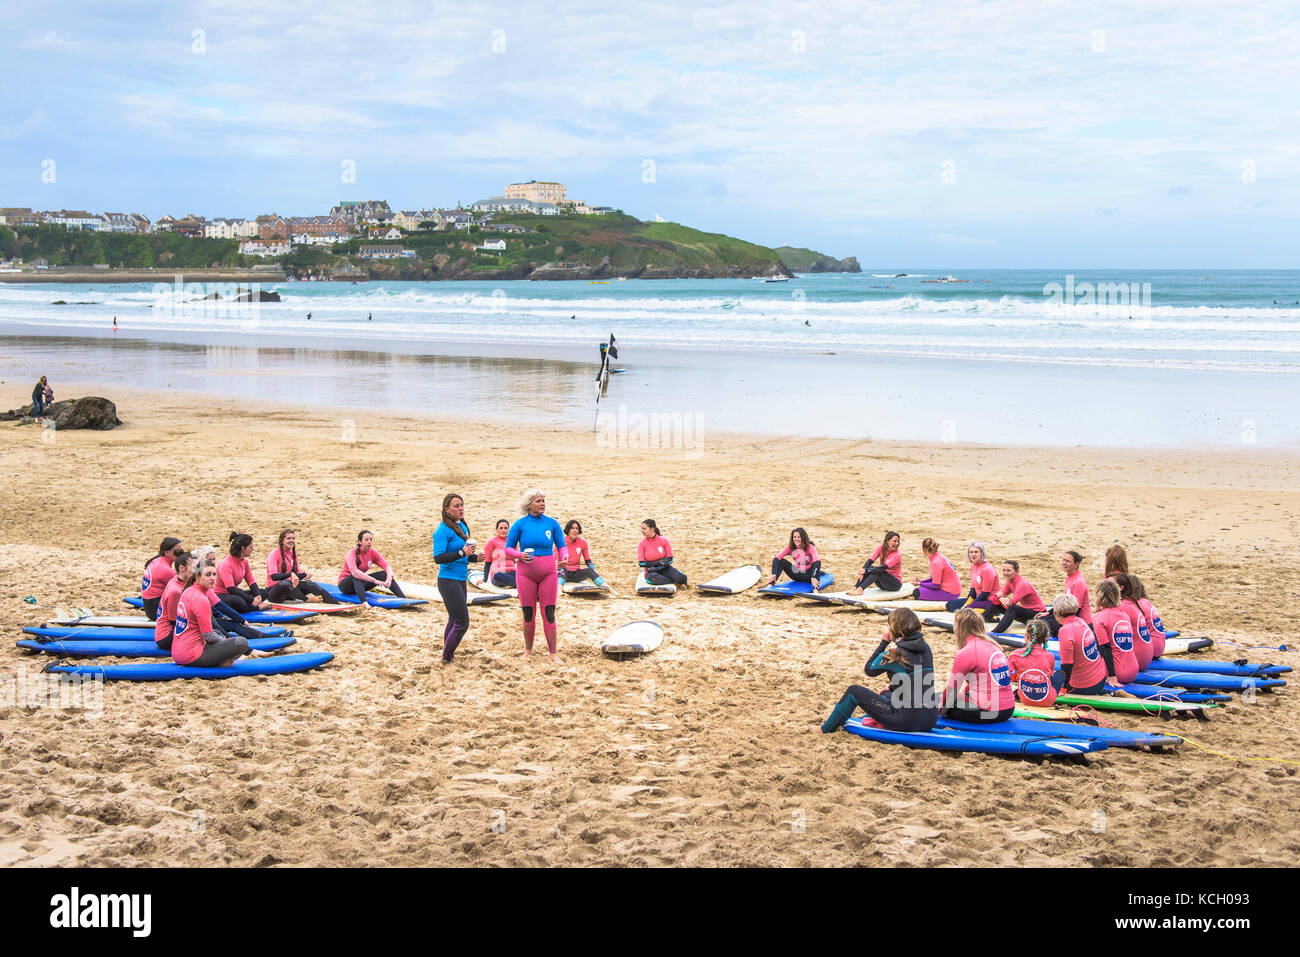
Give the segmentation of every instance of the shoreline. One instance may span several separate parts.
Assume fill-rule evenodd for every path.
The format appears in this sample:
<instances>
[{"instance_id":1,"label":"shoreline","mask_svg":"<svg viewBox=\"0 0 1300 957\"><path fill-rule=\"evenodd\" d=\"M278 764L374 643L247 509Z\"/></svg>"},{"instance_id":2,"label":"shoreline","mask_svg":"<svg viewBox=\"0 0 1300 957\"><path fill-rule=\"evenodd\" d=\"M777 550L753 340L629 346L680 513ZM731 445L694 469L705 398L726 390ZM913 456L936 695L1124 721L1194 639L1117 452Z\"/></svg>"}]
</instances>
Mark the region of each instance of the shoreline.
<instances>
[{"instance_id":1,"label":"shoreline","mask_svg":"<svg viewBox=\"0 0 1300 957\"><path fill-rule=\"evenodd\" d=\"M148 283L166 280L175 281L179 276L181 282L252 282L263 281L286 282L286 272L278 266L266 268L233 268L187 267L170 269L163 267L113 269L70 269L66 272L59 271L68 267L57 267L47 270L12 273L0 271L0 283L29 284L63 284L76 285Z\"/></svg>"},{"instance_id":2,"label":"shoreline","mask_svg":"<svg viewBox=\"0 0 1300 957\"><path fill-rule=\"evenodd\" d=\"M266 320L239 331L131 334L77 329L79 335L11 335L0 322L0 377L13 382L45 373L62 397L68 381L110 392L119 382L157 381L162 387L323 407L437 409L466 421L503 421L595 427L599 410L608 429L661 423L681 432L907 441L934 439L949 445L996 446L1007 450L1093 448L1220 450L1253 455L1264 449L1300 450L1300 426L1283 413L1287 384L1282 377L1152 368L1137 376L1122 368L1002 363L990 359L971 369L970 382L951 380L936 390L934 377L947 375L948 364L921 358L825 353L715 351L632 345L619 338L624 353L598 410L595 406L595 349L589 345L463 339L366 340L364 329L353 335L285 335ZM1063 374L1086 402L1060 404L1054 400Z\"/></svg>"}]
</instances>

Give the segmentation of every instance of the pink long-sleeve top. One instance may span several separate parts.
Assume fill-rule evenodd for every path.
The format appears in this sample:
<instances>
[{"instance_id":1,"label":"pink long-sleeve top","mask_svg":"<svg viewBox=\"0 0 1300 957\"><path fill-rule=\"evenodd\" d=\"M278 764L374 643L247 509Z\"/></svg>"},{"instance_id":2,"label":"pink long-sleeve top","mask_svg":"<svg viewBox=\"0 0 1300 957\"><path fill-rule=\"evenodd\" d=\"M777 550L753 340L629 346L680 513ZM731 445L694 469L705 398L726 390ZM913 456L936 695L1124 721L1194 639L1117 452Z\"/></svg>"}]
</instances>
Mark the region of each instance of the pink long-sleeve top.
<instances>
[{"instance_id":1,"label":"pink long-sleeve top","mask_svg":"<svg viewBox=\"0 0 1300 957\"><path fill-rule=\"evenodd\" d=\"M256 582L249 562L245 559L228 555L218 563L215 590L219 596L231 590L237 588L242 584L246 584L256 590Z\"/></svg>"},{"instance_id":2,"label":"pink long-sleeve top","mask_svg":"<svg viewBox=\"0 0 1300 957\"><path fill-rule=\"evenodd\" d=\"M960 582L958 574L950 561L937 551L929 557L929 564L931 575L931 581L935 587L950 594L960 594Z\"/></svg>"},{"instance_id":3,"label":"pink long-sleeve top","mask_svg":"<svg viewBox=\"0 0 1300 957\"><path fill-rule=\"evenodd\" d=\"M203 634L213 631L212 618L212 602L208 591L196 582L183 591L177 605L171 654L176 663L184 665L192 663L202 655L205 645Z\"/></svg>"},{"instance_id":4,"label":"pink long-sleeve top","mask_svg":"<svg viewBox=\"0 0 1300 957\"><path fill-rule=\"evenodd\" d=\"M1076 570L1066 578L1066 591L1075 598L1079 606L1079 616L1084 622L1091 623L1093 617L1089 592L1081 570Z\"/></svg>"},{"instance_id":5,"label":"pink long-sleeve top","mask_svg":"<svg viewBox=\"0 0 1300 957\"><path fill-rule=\"evenodd\" d=\"M1040 612L1046 610L1043 602L1035 587L1022 575L1018 575L1003 584L1000 596L1010 596L1010 603L1032 611Z\"/></svg>"},{"instance_id":6,"label":"pink long-sleeve top","mask_svg":"<svg viewBox=\"0 0 1300 957\"><path fill-rule=\"evenodd\" d=\"M367 574L372 565L381 568L386 574L380 577L381 581L391 576L389 565L381 554L374 548L362 550L358 558L358 548L354 547L349 549L345 556L344 566L339 575L338 582L342 583L346 579L354 576L366 579L375 577Z\"/></svg>"},{"instance_id":7,"label":"pink long-sleeve top","mask_svg":"<svg viewBox=\"0 0 1300 957\"><path fill-rule=\"evenodd\" d=\"M1077 615L1068 616L1062 621L1058 637L1058 652L1061 664L1072 666L1069 683L1071 688L1089 688L1104 680L1107 675L1106 666L1097 640L1090 626Z\"/></svg>"},{"instance_id":8,"label":"pink long-sleeve top","mask_svg":"<svg viewBox=\"0 0 1300 957\"><path fill-rule=\"evenodd\" d=\"M820 560L815 546L811 545L806 549L792 549L787 545L781 552L776 555L777 560L788 558L790 562L791 567L800 572L807 572L814 563Z\"/></svg>"},{"instance_id":9,"label":"pink long-sleeve top","mask_svg":"<svg viewBox=\"0 0 1300 957\"><path fill-rule=\"evenodd\" d=\"M901 568L901 549L892 552L883 562L884 568L901 582L903 580ZM870 557L870 561L879 562L881 554L883 549L883 545L877 546Z\"/></svg>"},{"instance_id":10,"label":"pink long-sleeve top","mask_svg":"<svg viewBox=\"0 0 1300 957\"><path fill-rule=\"evenodd\" d=\"M957 653L944 695L945 705L962 699L957 695L964 687L966 700L981 710L995 713L1014 707L1014 695L1009 662L1000 646L986 637L972 637Z\"/></svg>"},{"instance_id":11,"label":"pink long-sleeve top","mask_svg":"<svg viewBox=\"0 0 1300 957\"><path fill-rule=\"evenodd\" d=\"M1136 655L1134 633L1128 614L1122 608L1100 608L1094 613L1091 625L1100 646L1110 645L1116 679L1121 683L1132 683L1141 669Z\"/></svg>"},{"instance_id":12,"label":"pink long-sleeve top","mask_svg":"<svg viewBox=\"0 0 1300 957\"><path fill-rule=\"evenodd\" d=\"M161 597L168 582L176 575L170 556L158 556L149 562L142 577L141 588L141 599L151 599Z\"/></svg>"}]
</instances>

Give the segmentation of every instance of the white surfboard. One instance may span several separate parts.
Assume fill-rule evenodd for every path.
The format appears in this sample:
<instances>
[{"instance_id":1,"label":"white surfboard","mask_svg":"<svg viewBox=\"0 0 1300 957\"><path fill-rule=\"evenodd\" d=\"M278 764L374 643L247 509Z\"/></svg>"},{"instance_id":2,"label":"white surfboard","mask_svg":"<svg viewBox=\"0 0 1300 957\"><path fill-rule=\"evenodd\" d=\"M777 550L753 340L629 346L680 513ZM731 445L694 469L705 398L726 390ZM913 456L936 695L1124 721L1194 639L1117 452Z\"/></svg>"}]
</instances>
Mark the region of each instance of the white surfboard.
<instances>
[{"instance_id":1,"label":"white surfboard","mask_svg":"<svg viewBox=\"0 0 1300 957\"><path fill-rule=\"evenodd\" d=\"M336 604L325 602L286 601L270 603L267 607L279 611L344 614L358 611L370 606L359 604L354 604L341 602Z\"/></svg>"},{"instance_id":2,"label":"white surfboard","mask_svg":"<svg viewBox=\"0 0 1300 957\"><path fill-rule=\"evenodd\" d=\"M954 623L955 613L943 611L921 615L922 623L950 632L954 631ZM1026 623L1015 620L1006 633L1019 634L1024 634ZM986 630L991 631L997 622L992 623L986 623Z\"/></svg>"},{"instance_id":3,"label":"white surfboard","mask_svg":"<svg viewBox=\"0 0 1300 957\"><path fill-rule=\"evenodd\" d=\"M442 603L442 597L435 584L403 582L399 583L407 597L427 600ZM512 596L504 590L498 589L495 593L485 593L467 592L466 599L469 606L496 603L507 599ZM477 574L471 571L470 575Z\"/></svg>"},{"instance_id":4,"label":"white surfboard","mask_svg":"<svg viewBox=\"0 0 1300 957\"><path fill-rule=\"evenodd\" d=\"M639 573L636 581L635 590L638 595L659 596L666 596L675 595L676 591L676 586L670 583L659 585L649 583L646 579L643 571Z\"/></svg>"},{"instance_id":5,"label":"white surfboard","mask_svg":"<svg viewBox=\"0 0 1300 957\"><path fill-rule=\"evenodd\" d=\"M615 630L602 645L602 653L613 656L638 655L653 651L661 645L663 637L663 628L653 621L641 620L626 624Z\"/></svg>"},{"instance_id":6,"label":"white surfboard","mask_svg":"<svg viewBox=\"0 0 1300 957\"><path fill-rule=\"evenodd\" d=\"M696 586L697 591L706 593L723 594L736 594L744 591L756 585L761 578L762 572L760 566L753 564L748 564L732 570L713 580Z\"/></svg>"},{"instance_id":7,"label":"white surfboard","mask_svg":"<svg viewBox=\"0 0 1300 957\"><path fill-rule=\"evenodd\" d=\"M79 626L90 627L154 628L156 622L142 615L81 615L77 613L85 609L69 610L59 608L55 616L47 621L46 625L62 627L74 627Z\"/></svg>"},{"instance_id":8,"label":"white surfboard","mask_svg":"<svg viewBox=\"0 0 1300 957\"><path fill-rule=\"evenodd\" d=\"M481 570L472 570L468 573L467 580L470 586L492 594L504 595L517 598L519 592L515 589L501 588L491 583Z\"/></svg>"},{"instance_id":9,"label":"white surfboard","mask_svg":"<svg viewBox=\"0 0 1300 957\"><path fill-rule=\"evenodd\" d=\"M898 602L909 600L913 589L909 587L890 591L884 590L873 586L864 590L861 595L850 595L848 590L831 592L825 591L814 594L805 594L798 597L824 602L859 607L865 607L884 602Z\"/></svg>"},{"instance_id":10,"label":"white surfboard","mask_svg":"<svg viewBox=\"0 0 1300 957\"><path fill-rule=\"evenodd\" d=\"M905 608L917 612L946 612L947 601L916 600L908 599L903 600L880 602L869 602L864 605L867 609L879 612L887 613L895 608Z\"/></svg>"},{"instance_id":11,"label":"white surfboard","mask_svg":"<svg viewBox=\"0 0 1300 957\"><path fill-rule=\"evenodd\" d=\"M588 580L573 582L566 581L562 587L562 592L567 595L597 597L608 595L610 590L608 585L602 578L600 582Z\"/></svg>"}]
</instances>

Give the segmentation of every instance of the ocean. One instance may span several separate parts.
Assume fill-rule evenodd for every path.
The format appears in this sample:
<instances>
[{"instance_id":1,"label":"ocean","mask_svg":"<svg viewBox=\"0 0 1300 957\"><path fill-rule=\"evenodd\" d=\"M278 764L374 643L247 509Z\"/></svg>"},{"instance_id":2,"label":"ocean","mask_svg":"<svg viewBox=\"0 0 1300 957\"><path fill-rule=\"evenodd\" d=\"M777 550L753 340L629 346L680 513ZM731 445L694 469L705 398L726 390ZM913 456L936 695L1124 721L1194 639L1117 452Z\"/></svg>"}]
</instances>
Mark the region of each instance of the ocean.
<instances>
[{"instance_id":1,"label":"ocean","mask_svg":"<svg viewBox=\"0 0 1300 957\"><path fill-rule=\"evenodd\" d=\"M231 288L211 286L0 284L0 373L7 381L45 374L81 381L198 389L319 404L422 409L464 417L586 424L597 422L594 382L598 344L613 332L626 373L613 378L600 410L624 416L691 416L707 430L1016 445L1289 447L1300 441L1292 411L1300 389L1300 271L970 270L946 283L946 270L871 268L860 274L808 275L783 283L743 280L408 283L279 282L260 287L281 294L282 303L239 304L202 298Z\"/></svg>"}]
</instances>

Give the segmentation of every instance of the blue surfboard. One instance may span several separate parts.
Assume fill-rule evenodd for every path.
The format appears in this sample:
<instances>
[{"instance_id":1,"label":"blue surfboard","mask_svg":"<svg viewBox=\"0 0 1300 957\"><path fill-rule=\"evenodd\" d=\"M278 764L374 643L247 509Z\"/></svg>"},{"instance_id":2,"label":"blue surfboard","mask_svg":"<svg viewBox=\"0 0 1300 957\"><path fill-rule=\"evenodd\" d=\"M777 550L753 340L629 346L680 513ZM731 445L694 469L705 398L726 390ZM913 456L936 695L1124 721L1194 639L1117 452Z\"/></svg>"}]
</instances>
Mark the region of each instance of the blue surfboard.
<instances>
[{"instance_id":1,"label":"blue surfboard","mask_svg":"<svg viewBox=\"0 0 1300 957\"><path fill-rule=\"evenodd\" d=\"M1123 730L1123 729L1082 726L1059 721L1048 721L1018 718L987 724L968 723L941 718L935 727L946 728L974 733L993 733L1020 734L1037 737L1051 736L1103 741L1110 747L1173 747L1178 745L1182 739L1171 735Z\"/></svg>"},{"instance_id":2,"label":"blue surfboard","mask_svg":"<svg viewBox=\"0 0 1300 957\"><path fill-rule=\"evenodd\" d=\"M269 611L252 611L242 616L251 624L264 623L289 624L302 621L316 616L317 612ZM122 599L127 604L136 608L143 608L143 602L138 596L129 596Z\"/></svg>"},{"instance_id":3,"label":"blue surfboard","mask_svg":"<svg viewBox=\"0 0 1300 957\"><path fill-rule=\"evenodd\" d=\"M410 607L427 604L426 599L400 598L384 594L377 594L368 590L366 594L366 603L371 606L382 608L399 608ZM344 603L353 604L359 604L358 599L354 596L345 594L340 591L337 585L327 584L320 584L323 589Z\"/></svg>"},{"instance_id":4,"label":"blue surfboard","mask_svg":"<svg viewBox=\"0 0 1300 957\"><path fill-rule=\"evenodd\" d=\"M171 653L159 647L153 640L143 641L87 641L77 640L44 642L24 639L16 642L17 647L45 653L75 657L138 657L169 658ZM249 639L250 649L262 651L274 651L294 644L296 639L292 637Z\"/></svg>"},{"instance_id":5,"label":"blue surfboard","mask_svg":"<svg viewBox=\"0 0 1300 957\"><path fill-rule=\"evenodd\" d=\"M79 626L31 626L23 629L23 633L42 639L99 641L101 642L155 640L155 632L153 628L84 627ZM282 626L252 626L264 638L276 638L291 635L290 631Z\"/></svg>"},{"instance_id":6,"label":"blue surfboard","mask_svg":"<svg viewBox=\"0 0 1300 957\"><path fill-rule=\"evenodd\" d=\"M169 662L124 664L118 665L56 665L49 668L48 672L94 677L102 676L106 680L151 681L164 681L184 678L217 679L241 676L276 675L304 671L320 667L333 659L332 653L314 652L273 656L260 659L247 659L223 668L211 668L184 666Z\"/></svg>"},{"instance_id":7,"label":"blue surfboard","mask_svg":"<svg viewBox=\"0 0 1300 957\"><path fill-rule=\"evenodd\" d=\"M813 592L812 583L785 580L771 586L758 589L757 594L772 597L786 597L809 594ZM834 583L834 576L829 573L822 573L819 577L822 590Z\"/></svg>"},{"instance_id":8,"label":"blue surfboard","mask_svg":"<svg viewBox=\"0 0 1300 957\"><path fill-rule=\"evenodd\" d=\"M864 725L859 719L851 719L844 726L845 730L868 740L930 750L963 751L996 754L1040 756L1072 757L1107 749L1106 743L1095 738L1081 739L1049 734L1036 735L1004 734L947 729L938 729L927 732L899 732Z\"/></svg>"}]
</instances>

